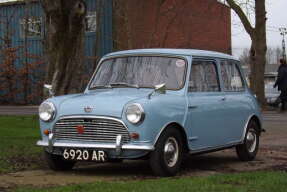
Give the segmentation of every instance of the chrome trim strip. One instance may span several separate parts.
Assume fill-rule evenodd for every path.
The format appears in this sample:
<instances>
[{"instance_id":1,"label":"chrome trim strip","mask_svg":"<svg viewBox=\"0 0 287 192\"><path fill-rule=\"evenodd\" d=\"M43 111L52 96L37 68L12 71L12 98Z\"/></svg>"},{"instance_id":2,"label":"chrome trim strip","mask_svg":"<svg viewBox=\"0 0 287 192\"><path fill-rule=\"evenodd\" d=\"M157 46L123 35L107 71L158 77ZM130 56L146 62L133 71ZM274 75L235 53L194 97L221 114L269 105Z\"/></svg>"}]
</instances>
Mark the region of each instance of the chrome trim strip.
<instances>
[{"instance_id":1,"label":"chrome trim strip","mask_svg":"<svg viewBox=\"0 0 287 192\"><path fill-rule=\"evenodd\" d=\"M243 143L244 141L247 130L248 125L250 121L253 116L257 116L254 114L253 114L249 116L244 127L244 129L241 139L241 141L239 142Z\"/></svg>"},{"instance_id":2,"label":"chrome trim strip","mask_svg":"<svg viewBox=\"0 0 287 192\"><path fill-rule=\"evenodd\" d=\"M215 150L225 148L231 147L242 143L240 142L233 142L235 143L231 143L224 145L222 145L214 147L206 147L201 149L195 150L190 150L190 152L188 153L193 154L200 153L202 152Z\"/></svg>"},{"instance_id":3,"label":"chrome trim strip","mask_svg":"<svg viewBox=\"0 0 287 192\"><path fill-rule=\"evenodd\" d=\"M70 116L62 116L56 121L66 119L81 118L87 118L91 119L96 118L102 119L113 120L118 122L124 125L124 127L128 130L127 126L125 124L122 120L116 118L105 116L88 115L87 115L74 115Z\"/></svg>"},{"instance_id":4,"label":"chrome trim strip","mask_svg":"<svg viewBox=\"0 0 287 192\"><path fill-rule=\"evenodd\" d=\"M53 132L52 134L51 132L48 136L48 148L49 152L52 152L53 150L54 140L53 142L54 136Z\"/></svg>"},{"instance_id":5,"label":"chrome trim strip","mask_svg":"<svg viewBox=\"0 0 287 192\"><path fill-rule=\"evenodd\" d=\"M122 144L122 135L118 135L116 138L116 151L117 155L120 155L121 154Z\"/></svg>"},{"instance_id":6,"label":"chrome trim strip","mask_svg":"<svg viewBox=\"0 0 287 192\"><path fill-rule=\"evenodd\" d=\"M191 141L198 140L198 137L196 136L194 137L189 137L188 140Z\"/></svg>"},{"instance_id":7,"label":"chrome trim strip","mask_svg":"<svg viewBox=\"0 0 287 192\"><path fill-rule=\"evenodd\" d=\"M155 146L162 132L166 129L169 124L173 123L174 122L169 122L167 123L162 127L160 131L157 135L154 141L153 145Z\"/></svg>"},{"instance_id":8,"label":"chrome trim strip","mask_svg":"<svg viewBox=\"0 0 287 192\"><path fill-rule=\"evenodd\" d=\"M116 149L116 144L94 144L72 143L58 142L54 142L53 148L54 147L59 147L78 148L90 148L107 149ZM152 151L154 150L154 146L152 145L139 145L129 144L125 144L123 145L122 145L121 149L126 150L141 150ZM38 146L47 147L49 146L48 141L43 141L41 140L37 142L37 144Z\"/></svg>"}]
</instances>

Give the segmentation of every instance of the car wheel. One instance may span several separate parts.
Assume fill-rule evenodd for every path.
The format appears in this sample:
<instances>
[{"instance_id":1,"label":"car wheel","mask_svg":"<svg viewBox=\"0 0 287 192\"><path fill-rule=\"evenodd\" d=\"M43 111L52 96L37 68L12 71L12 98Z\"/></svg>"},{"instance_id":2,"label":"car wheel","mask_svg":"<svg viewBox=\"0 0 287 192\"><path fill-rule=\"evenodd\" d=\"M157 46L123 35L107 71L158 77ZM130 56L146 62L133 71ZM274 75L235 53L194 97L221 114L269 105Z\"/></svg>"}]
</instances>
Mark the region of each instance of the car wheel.
<instances>
[{"instance_id":1,"label":"car wheel","mask_svg":"<svg viewBox=\"0 0 287 192\"><path fill-rule=\"evenodd\" d=\"M245 161L249 161L254 160L257 154L259 146L259 127L258 123L254 120L251 120L248 125L244 141L244 143L240 145L236 146L236 151L238 156L240 160Z\"/></svg>"},{"instance_id":2,"label":"car wheel","mask_svg":"<svg viewBox=\"0 0 287 192\"><path fill-rule=\"evenodd\" d=\"M149 162L150 160L150 165L155 175L160 176L174 176L179 170L182 162L183 152L183 147L182 136L180 132L176 129L172 128L167 128L162 134L158 140L158 141L153 152L151 152Z\"/></svg>"},{"instance_id":3,"label":"car wheel","mask_svg":"<svg viewBox=\"0 0 287 192\"><path fill-rule=\"evenodd\" d=\"M58 155L56 155L49 153L45 150L44 152L44 156L47 163L50 169L54 170L55 171L64 171L71 170L75 164L77 162L72 161L68 161L63 159L62 156Z\"/></svg>"}]
</instances>

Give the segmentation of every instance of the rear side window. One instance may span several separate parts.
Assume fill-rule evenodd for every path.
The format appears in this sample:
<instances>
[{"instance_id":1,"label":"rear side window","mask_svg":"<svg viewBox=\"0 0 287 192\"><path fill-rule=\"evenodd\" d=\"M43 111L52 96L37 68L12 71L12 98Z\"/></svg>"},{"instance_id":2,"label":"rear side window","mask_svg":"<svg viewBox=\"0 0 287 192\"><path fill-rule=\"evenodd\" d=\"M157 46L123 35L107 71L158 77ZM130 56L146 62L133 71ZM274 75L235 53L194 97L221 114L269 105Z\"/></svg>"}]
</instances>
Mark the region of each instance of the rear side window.
<instances>
[{"instance_id":1,"label":"rear side window","mask_svg":"<svg viewBox=\"0 0 287 192\"><path fill-rule=\"evenodd\" d=\"M194 60L192 64L191 75L190 74L189 85L189 91L192 92L216 92L220 91L218 77L217 68L215 63L211 61L206 61Z\"/></svg>"},{"instance_id":2,"label":"rear side window","mask_svg":"<svg viewBox=\"0 0 287 192\"><path fill-rule=\"evenodd\" d=\"M232 92L243 91L244 89L244 85L242 77L239 71L239 69L236 63L232 61L223 60L225 61L221 61L221 74L223 82L224 90L227 91L234 91Z\"/></svg>"}]
</instances>

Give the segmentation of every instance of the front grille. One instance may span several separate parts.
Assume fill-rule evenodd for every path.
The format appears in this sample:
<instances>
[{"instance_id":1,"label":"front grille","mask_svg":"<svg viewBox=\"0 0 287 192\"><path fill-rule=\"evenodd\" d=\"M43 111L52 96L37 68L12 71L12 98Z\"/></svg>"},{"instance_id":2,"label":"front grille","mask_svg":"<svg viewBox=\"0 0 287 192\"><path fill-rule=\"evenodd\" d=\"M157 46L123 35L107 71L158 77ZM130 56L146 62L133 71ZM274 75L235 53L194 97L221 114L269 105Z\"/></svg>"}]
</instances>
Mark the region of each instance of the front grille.
<instances>
[{"instance_id":1,"label":"front grille","mask_svg":"<svg viewBox=\"0 0 287 192\"><path fill-rule=\"evenodd\" d=\"M56 123L53 130L55 140L64 140L79 141L92 142L111 143L115 143L117 135L122 135L122 143L124 144L129 142L130 140L129 134L127 128L121 122L111 118L85 118L87 117L80 118L65 118L58 121ZM79 133L77 127L80 126L84 127L83 131Z\"/></svg>"}]
</instances>

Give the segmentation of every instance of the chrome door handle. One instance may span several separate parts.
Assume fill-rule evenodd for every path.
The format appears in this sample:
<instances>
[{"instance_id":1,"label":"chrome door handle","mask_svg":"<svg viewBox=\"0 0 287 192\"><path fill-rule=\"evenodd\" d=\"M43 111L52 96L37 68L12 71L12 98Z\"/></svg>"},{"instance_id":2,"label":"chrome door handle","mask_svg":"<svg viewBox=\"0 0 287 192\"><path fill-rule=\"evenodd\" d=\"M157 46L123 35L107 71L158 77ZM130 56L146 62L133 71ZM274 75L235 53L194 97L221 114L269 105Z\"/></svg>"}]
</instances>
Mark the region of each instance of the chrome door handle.
<instances>
[{"instance_id":1,"label":"chrome door handle","mask_svg":"<svg viewBox=\"0 0 287 192\"><path fill-rule=\"evenodd\" d=\"M222 97L221 100L221 101L225 101L226 99L226 97Z\"/></svg>"},{"instance_id":2,"label":"chrome door handle","mask_svg":"<svg viewBox=\"0 0 287 192\"><path fill-rule=\"evenodd\" d=\"M199 107L196 105L189 105L188 108L190 109L194 109Z\"/></svg>"}]
</instances>

